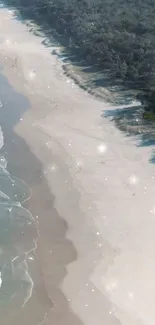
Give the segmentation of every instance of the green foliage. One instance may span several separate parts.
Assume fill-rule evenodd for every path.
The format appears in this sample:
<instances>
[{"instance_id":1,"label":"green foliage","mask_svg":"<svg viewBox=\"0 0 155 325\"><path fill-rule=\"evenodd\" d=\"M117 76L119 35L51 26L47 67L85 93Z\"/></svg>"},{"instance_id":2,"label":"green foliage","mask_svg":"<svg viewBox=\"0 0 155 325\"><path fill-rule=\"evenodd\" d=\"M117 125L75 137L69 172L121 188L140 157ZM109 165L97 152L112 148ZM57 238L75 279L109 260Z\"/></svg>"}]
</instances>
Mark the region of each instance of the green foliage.
<instances>
[{"instance_id":1,"label":"green foliage","mask_svg":"<svg viewBox=\"0 0 155 325\"><path fill-rule=\"evenodd\" d=\"M144 112L143 117L145 120L154 121L155 121L155 114L151 112Z\"/></svg>"},{"instance_id":2,"label":"green foliage","mask_svg":"<svg viewBox=\"0 0 155 325\"><path fill-rule=\"evenodd\" d=\"M68 40L68 46L75 47L79 52L83 58L92 62L97 63L103 69L109 69L113 77L118 77L127 82L132 82L140 89L149 90L150 97L149 102L155 102L155 98L154 91L151 90L155 79L155 0L62 0L13 0L11 1L19 7L22 6L30 10L31 14L42 16L51 26L54 29ZM155 112L155 105L152 105L152 111Z\"/></svg>"}]
</instances>

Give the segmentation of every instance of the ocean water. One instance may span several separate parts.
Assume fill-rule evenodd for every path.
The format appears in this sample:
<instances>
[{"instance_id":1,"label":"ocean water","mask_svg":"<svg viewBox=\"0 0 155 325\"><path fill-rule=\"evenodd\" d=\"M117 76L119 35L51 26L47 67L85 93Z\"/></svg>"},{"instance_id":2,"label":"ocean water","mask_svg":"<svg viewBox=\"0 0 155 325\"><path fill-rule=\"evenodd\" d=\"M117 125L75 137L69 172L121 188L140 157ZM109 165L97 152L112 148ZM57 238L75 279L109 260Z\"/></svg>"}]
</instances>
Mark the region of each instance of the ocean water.
<instances>
[{"instance_id":1,"label":"ocean water","mask_svg":"<svg viewBox=\"0 0 155 325\"><path fill-rule=\"evenodd\" d=\"M33 217L29 211L22 206L31 196L31 191L27 184L21 180L11 175L7 170L7 162L3 148L4 144L4 139L2 130L0 127L0 312L12 307L10 305L17 305L23 307L31 296L33 288L33 281L29 272L28 263L29 260L35 259L35 250L37 246L37 228Z\"/></svg>"},{"instance_id":2,"label":"ocean water","mask_svg":"<svg viewBox=\"0 0 155 325\"><path fill-rule=\"evenodd\" d=\"M11 159L9 154L9 150L12 146L13 127L19 122L21 117L29 106L27 99L23 95L16 93L7 80L0 72L0 159L0 310L1 320L3 324L12 324L11 317L23 307L28 302L32 295L34 287L34 276L32 276L30 268L32 262L35 263L36 259L36 254L35 250L37 246L38 231L38 227L35 220L30 212L24 207L24 203L30 199L31 195L31 189L24 181L16 177L9 172L8 163L11 167ZM19 151L19 157L15 157L19 162L20 156L20 149Z\"/></svg>"}]
</instances>

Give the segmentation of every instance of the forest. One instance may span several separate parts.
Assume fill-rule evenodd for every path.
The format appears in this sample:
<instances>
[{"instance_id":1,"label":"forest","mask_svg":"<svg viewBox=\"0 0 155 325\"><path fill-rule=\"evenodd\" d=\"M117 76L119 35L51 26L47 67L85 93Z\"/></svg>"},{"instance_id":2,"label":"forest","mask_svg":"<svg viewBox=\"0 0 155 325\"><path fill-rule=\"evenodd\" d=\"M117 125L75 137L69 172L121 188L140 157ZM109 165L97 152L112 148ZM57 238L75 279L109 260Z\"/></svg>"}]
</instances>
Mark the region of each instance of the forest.
<instances>
[{"instance_id":1,"label":"forest","mask_svg":"<svg viewBox=\"0 0 155 325\"><path fill-rule=\"evenodd\" d=\"M100 69L108 71L113 79L120 78L127 86L138 88L144 95L144 99L148 104L145 108L155 114L155 0L59 0L7 0L9 4L14 5L21 10L21 13L29 13L34 18L38 19L38 17L47 22L57 34L63 36L67 43L68 48L75 49L84 60L89 63L98 65Z\"/></svg>"}]
</instances>

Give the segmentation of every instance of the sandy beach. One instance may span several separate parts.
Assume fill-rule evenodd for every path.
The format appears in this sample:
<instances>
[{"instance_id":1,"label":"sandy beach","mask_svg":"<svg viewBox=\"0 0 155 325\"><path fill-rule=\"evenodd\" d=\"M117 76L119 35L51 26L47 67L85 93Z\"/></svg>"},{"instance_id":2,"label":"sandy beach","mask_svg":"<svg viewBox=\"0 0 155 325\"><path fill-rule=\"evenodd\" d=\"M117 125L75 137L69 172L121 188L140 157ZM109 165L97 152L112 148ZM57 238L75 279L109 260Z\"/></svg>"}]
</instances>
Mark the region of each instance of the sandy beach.
<instances>
[{"instance_id":1,"label":"sandy beach","mask_svg":"<svg viewBox=\"0 0 155 325\"><path fill-rule=\"evenodd\" d=\"M52 48L42 45L43 38L35 36L29 32L30 27L15 18L13 12L1 7L0 12L0 62L2 73L7 79L11 88L27 100L25 109L19 104L17 115L14 119L13 127L4 134L6 140L11 172L25 181L32 188L32 198L26 203L38 225L39 233L36 250L37 262L34 270L33 261L30 266L35 284L33 294L23 308L17 312L13 323L9 318L2 323L8 325L22 324L45 325L154 325L155 274L155 262L154 258L155 238L154 234L155 222L155 201L154 197L155 177L155 166L149 163L152 151L151 147L137 147L140 139L135 137L128 137L117 129L113 123L104 116L104 112L116 108L94 98L76 85L63 73L62 64L57 57L51 54ZM10 114L14 116L14 111Z\"/></svg>"}]
</instances>

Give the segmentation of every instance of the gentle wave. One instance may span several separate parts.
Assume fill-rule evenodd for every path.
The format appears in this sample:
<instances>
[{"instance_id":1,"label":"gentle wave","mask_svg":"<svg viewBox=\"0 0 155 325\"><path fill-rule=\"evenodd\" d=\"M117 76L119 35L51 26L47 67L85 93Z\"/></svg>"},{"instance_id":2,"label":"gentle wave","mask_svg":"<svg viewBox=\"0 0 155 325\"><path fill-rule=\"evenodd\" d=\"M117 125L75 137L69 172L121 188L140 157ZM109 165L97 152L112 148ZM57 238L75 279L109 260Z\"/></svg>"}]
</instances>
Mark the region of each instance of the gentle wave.
<instances>
[{"instance_id":1,"label":"gentle wave","mask_svg":"<svg viewBox=\"0 0 155 325\"><path fill-rule=\"evenodd\" d=\"M28 268L28 255L34 253L37 247L38 230L34 219L31 213L21 205L31 197L31 190L25 182L11 175L10 174L7 169L7 160L1 149L4 147L4 138L1 126L0 129L0 312L4 307L9 308L16 302L22 306L23 308L32 295L34 284Z\"/></svg>"},{"instance_id":2,"label":"gentle wave","mask_svg":"<svg viewBox=\"0 0 155 325\"><path fill-rule=\"evenodd\" d=\"M4 139L3 132L1 126L0 127L0 149L3 147L4 143Z\"/></svg>"}]
</instances>

